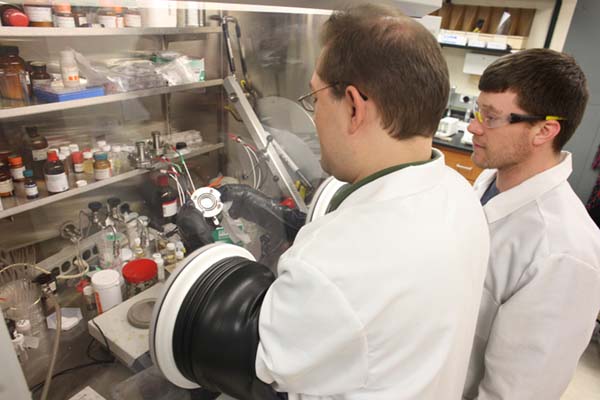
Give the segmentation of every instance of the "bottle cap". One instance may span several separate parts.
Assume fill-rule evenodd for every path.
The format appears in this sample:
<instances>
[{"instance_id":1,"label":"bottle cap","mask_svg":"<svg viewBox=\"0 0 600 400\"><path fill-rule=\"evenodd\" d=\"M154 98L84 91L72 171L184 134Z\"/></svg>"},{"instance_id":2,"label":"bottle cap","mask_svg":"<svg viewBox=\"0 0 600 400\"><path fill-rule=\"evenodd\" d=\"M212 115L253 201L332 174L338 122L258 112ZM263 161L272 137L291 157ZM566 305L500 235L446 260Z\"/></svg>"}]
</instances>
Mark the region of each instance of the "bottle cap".
<instances>
[{"instance_id":1,"label":"bottle cap","mask_svg":"<svg viewBox=\"0 0 600 400\"><path fill-rule=\"evenodd\" d=\"M70 149L69 145L62 145L58 147L60 148L59 149L60 153L70 154Z\"/></svg>"},{"instance_id":2,"label":"bottle cap","mask_svg":"<svg viewBox=\"0 0 600 400\"><path fill-rule=\"evenodd\" d=\"M102 151L106 152L110 152L111 150L111 146L109 145L105 145L101 147Z\"/></svg>"},{"instance_id":3,"label":"bottle cap","mask_svg":"<svg viewBox=\"0 0 600 400\"><path fill-rule=\"evenodd\" d=\"M73 152L80 151L79 146L78 144L69 144L69 148L71 152Z\"/></svg>"},{"instance_id":4,"label":"bottle cap","mask_svg":"<svg viewBox=\"0 0 600 400\"><path fill-rule=\"evenodd\" d=\"M175 250L175 244L173 243L168 243L166 249L167 247L167 250L171 251Z\"/></svg>"},{"instance_id":5,"label":"bottle cap","mask_svg":"<svg viewBox=\"0 0 600 400\"><path fill-rule=\"evenodd\" d=\"M101 148L107 144L106 140L100 140L96 142L97 147L100 148Z\"/></svg>"},{"instance_id":6,"label":"bottle cap","mask_svg":"<svg viewBox=\"0 0 600 400\"><path fill-rule=\"evenodd\" d=\"M135 237L137 238L134 238L134 245L136 246L140 246L141 244L141 239L139 237Z\"/></svg>"},{"instance_id":7,"label":"bottle cap","mask_svg":"<svg viewBox=\"0 0 600 400\"><path fill-rule=\"evenodd\" d=\"M84 151L82 154L84 159L92 159L93 157L93 155L91 151Z\"/></svg>"},{"instance_id":8,"label":"bottle cap","mask_svg":"<svg viewBox=\"0 0 600 400\"><path fill-rule=\"evenodd\" d=\"M177 250L175 254L176 255L176 259L179 260L183 260L184 258L184 253L182 251L178 250Z\"/></svg>"},{"instance_id":9,"label":"bottle cap","mask_svg":"<svg viewBox=\"0 0 600 400\"><path fill-rule=\"evenodd\" d=\"M116 145L112 146L113 153L114 152L120 152L122 151L122 147L119 145Z\"/></svg>"},{"instance_id":10,"label":"bottle cap","mask_svg":"<svg viewBox=\"0 0 600 400\"><path fill-rule=\"evenodd\" d=\"M88 285L83 288L83 294L87 296L92 295L93 295L93 289L91 285Z\"/></svg>"},{"instance_id":11,"label":"bottle cap","mask_svg":"<svg viewBox=\"0 0 600 400\"><path fill-rule=\"evenodd\" d=\"M33 171L31 170L25 170L23 173L24 176L28 178L33 177Z\"/></svg>"},{"instance_id":12,"label":"bottle cap","mask_svg":"<svg viewBox=\"0 0 600 400\"><path fill-rule=\"evenodd\" d=\"M4 16L3 21L9 23L6 25L17 27L25 27L29 26L29 19L26 14L19 10L15 8L10 8L4 12Z\"/></svg>"},{"instance_id":13,"label":"bottle cap","mask_svg":"<svg viewBox=\"0 0 600 400\"><path fill-rule=\"evenodd\" d=\"M75 151L71 153L71 156L73 163L78 164L82 163L84 159L82 152L78 151Z\"/></svg>"},{"instance_id":14,"label":"bottle cap","mask_svg":"<svg viewBox=\"0 0 600 400\"><path fill-rule=\"evenodd\" d=\"M108 160L108 154L104 152L98 152L94 154L94 159L98 161Z\"/></svg>"},{"instance_id":15,"label":"bottle cap","mask_svg":"<svg viewBox=\"0 0 600 400\"><path fill-rule=\"evenodd\" d=\"M157 259L162 259L162 255L159 253L153 253L152 256L152 258L156 260Z\"/></svg>"},{"instance_id":16,"label":"bottle cap","mask_svg":"<svg viewBox=\"0 0 600 400\"><path fill-rule=\"evenodd\" d=\"M8 161L10 166L17 166L21 164L22 164L22 157L17 155L13 155L13 156L8 157Z\"/></svg>"},{"instance_id":17,"label":"bottle cap","mask_svg":"<svg viewBox=\"0 0 600 400\"><path fill-rule=\"evenodd\" d=\"M66 160L67 156L65 153L59 153L58 157L60 161L62 161Z\"/></svg>"},{"instance_id":18,"label":"bottle cap","mask_svg":"<svg viewBox=\"0 0 600 400\"><path fill-rule=\"evenodd\" d=\"M57 152L54 150L52 150L47 152L47 161L50 162L54 162L59 160L59 158Z\"/></svg>"}]
</instances>

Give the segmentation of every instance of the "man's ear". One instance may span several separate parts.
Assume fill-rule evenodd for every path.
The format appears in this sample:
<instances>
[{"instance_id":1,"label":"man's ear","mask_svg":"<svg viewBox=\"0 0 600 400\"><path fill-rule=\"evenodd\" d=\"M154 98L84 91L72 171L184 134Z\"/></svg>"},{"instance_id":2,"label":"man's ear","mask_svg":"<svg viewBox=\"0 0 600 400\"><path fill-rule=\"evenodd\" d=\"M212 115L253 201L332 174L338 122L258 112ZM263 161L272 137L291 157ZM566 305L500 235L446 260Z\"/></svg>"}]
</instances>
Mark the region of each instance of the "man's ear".
<instances>
[{"instance_id":1,"label":"man's ear","mask_svg":"<svg viewBox=\"0 0 600 400\"><path fill-rule=\"evenodd\" d=\"M366 116L367 112L367 106L366 102L360 94L356 87L350 85L346 87L345 95L351 107L351 120L350 129L351 133L355 133L361 125L365 123Z\"/></svg>"},{"instance_id":2,"label":"man's ear","mask_svg":"<svg viewBox=\"0 0 600 400\"><path fill-rule=\"evenodd\" d=\"M537 146L545 145L545 143L552 142L556 136L560 133L561 127L559 121L553 120L548 121L544 121L536 126L534 129L538 129L533 138L533 144Z\"/></svg>"}]
</instances>

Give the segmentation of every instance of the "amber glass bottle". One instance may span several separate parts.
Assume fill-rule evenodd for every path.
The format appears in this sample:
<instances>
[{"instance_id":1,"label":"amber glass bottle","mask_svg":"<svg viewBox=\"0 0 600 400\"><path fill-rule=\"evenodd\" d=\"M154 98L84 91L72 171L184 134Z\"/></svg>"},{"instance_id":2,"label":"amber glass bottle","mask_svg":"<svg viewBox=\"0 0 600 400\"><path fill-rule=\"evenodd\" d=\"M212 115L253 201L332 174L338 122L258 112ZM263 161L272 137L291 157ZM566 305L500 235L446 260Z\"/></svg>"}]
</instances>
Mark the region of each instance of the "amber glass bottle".
<instances>
[{"instance_id":1,"label":"amber glass bottle","mask_svg":"<svg viewBox=\"0 0 600 400\"><path fill-rule=\"evenodd\" d=\"M48 147L48 143L45 137L39 134L36 127L25 127L26 133L23 140L24 144L23 154L25 159L25 164L32 167L35 179L44 179L43 171L43 167L47 157Z\"/></svg>"}]
</instances>

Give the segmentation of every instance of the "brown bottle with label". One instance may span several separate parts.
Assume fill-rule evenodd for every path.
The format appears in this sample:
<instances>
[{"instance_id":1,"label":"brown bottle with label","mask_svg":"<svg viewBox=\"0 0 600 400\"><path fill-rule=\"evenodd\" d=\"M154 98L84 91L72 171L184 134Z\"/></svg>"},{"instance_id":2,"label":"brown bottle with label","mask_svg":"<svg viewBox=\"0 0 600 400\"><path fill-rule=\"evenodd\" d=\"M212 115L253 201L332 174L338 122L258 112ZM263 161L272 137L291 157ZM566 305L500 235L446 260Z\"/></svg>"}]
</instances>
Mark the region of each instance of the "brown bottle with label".
<instances>
[{"instance_id":1,"label":"brown bottle with label","mask_svg":"<svg viewBox=\"0 0 600 400\"><path fill-rule=\"evenodd\" d=\"M48 147L48 143L45 137L40 135L39 134L36 127L25 127L26 133L23 141L24 145L23 155L24 155L26 165L31 165L35 179L43 179L44 177L43 168L47 158Z\"/></svg>"},{"instance_id":2,"label":"brown bottle with label","mask_svg":"<svg viewBox=\"0 0 600 400\"><path fill-rule=\"evenodd\" d=\"M15 100L28 101L30 95L29 91L30 89L29 76L26 70L25 61L19 55L19 48L15 46L0 46L0 93L4 99Z\"/></svg>"}]
</instances>

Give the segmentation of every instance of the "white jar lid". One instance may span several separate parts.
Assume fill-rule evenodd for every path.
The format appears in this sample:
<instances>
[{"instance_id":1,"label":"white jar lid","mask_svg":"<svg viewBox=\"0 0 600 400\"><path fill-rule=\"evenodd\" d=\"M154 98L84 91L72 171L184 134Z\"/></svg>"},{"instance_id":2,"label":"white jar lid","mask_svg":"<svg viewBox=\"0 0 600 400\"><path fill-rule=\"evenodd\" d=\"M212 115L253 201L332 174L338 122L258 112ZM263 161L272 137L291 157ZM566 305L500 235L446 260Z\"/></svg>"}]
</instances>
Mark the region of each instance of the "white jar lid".
<instances>
[{"instance_id":1,"label":"white jar lid","mask_svg":"<svg viewBox=\"0 0 600 400\"><path fill-rule=\"evenodd\" d=\"M92 286L88 285L83 288L83 294L86 295L91 295L93 294L93 290Z\"/></svg>"},{"instance_id":2,"label":"white jar lid","mask_svg":"<svg viewBox=\"0 0 600 400\"><path fill-rule=\"evenodd\" d=\"M109 270L103 270L96 273L92 278L92 283L95 289L98 290L104 289L119 285L119 281L120 275L118 271L107 269Z\"/></svg>"}]
</instances>

